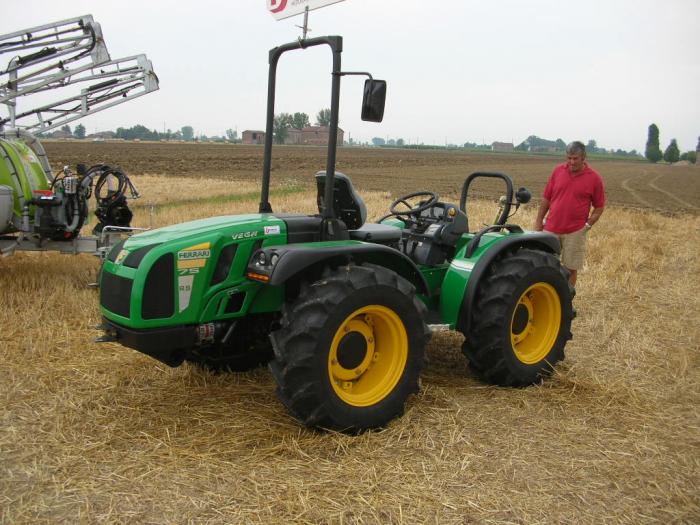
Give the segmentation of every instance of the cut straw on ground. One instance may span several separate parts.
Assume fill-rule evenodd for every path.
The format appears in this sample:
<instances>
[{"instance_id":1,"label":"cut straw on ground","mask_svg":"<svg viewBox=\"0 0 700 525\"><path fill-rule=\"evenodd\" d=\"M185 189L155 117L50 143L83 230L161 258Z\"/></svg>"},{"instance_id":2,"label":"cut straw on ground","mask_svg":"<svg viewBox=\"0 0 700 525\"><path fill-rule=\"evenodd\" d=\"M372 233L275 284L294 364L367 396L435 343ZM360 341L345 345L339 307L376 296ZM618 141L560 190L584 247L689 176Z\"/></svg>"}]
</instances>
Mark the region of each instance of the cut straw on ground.
<instances>
[{"instance_id":1,"label":"cut straw on ground","mask_svg":"<svg viewBox=\"0 0 700 525\"><path fill-rule=\"evenodd\" d=\"M462 335L436 332L430 345L420 394L410 400L405 415L384 430L356 436L308 431L290 417L275 397L273 381L266 368L243 374L214 375L190 366L173 369L117 344L93 344L99 317L97 292L86 285L94 280L99 263L93 257L22 253L0 261L0 470L0 523L441 523L697 523L700 519L700 367L700 282L700 219L695 215L667 216L610 207L591 233L587 268L580 274L575 303L578 311L565 361L544 384L524 389L495 388L473 378L460 351ZM153 226L207 216L256 211L258 197L193 203L178 180L180 198L154 200ZM274 205L277 212L314 212L316 195L307 192L280 194ZM384 213L391 199L388 192L362 192L373 219ZM495 212L493 202L475 202L473 224L490 221ZM230 184L204 180L206 198L230 195ZM529 227L536 211L532 205L517 216L517 222ZM245 194L253 189L241 186L234 193Z\"/></svg>"}]
</instances>

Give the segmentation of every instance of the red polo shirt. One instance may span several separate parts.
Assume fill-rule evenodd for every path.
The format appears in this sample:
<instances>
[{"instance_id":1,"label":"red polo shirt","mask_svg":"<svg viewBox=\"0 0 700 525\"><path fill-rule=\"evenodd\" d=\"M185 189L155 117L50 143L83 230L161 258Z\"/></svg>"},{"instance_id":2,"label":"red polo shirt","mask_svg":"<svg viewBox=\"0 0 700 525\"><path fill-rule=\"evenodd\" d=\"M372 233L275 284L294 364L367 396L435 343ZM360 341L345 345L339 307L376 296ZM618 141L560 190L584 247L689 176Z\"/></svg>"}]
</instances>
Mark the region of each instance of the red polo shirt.
<instances>
[{"instance_id":1,"label":"red polo shirt","mask_svg":"<svg viewBox=\"0 0 700 525\"><path fill-rule=\"evenodd\" d=\"M601 176L586 164L581 171L576 174L570 173L567 164L561 164L555 168L545 188L543 196L550 202L550 208L545 222L544 229L553 233L564 234L580 230L584 227L589 215L591 206L598 208L603 207L605 202L604 186Z\"/></svg>"}]
</instances>

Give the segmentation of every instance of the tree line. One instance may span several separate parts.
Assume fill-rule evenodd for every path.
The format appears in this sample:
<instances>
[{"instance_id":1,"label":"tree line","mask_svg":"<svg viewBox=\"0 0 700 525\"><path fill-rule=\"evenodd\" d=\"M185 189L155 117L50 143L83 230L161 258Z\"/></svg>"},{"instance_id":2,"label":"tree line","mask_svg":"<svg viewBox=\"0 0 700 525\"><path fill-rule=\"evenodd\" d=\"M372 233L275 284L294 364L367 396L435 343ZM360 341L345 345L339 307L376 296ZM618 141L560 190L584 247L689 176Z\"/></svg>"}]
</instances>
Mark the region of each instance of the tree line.
<instances>
[{"instance_id":1,"label":"tree line","mask_svg":"<svg viewBox=\"0 0 700 525\"><path fill-rule=\"evenodd\" d=\"M540 138L534 135L531 135L514 148L517 151L542 152L565 152L567 144L563 139L558 138L554 141ZM598 146L596 139L589 139L586 144L586 150L588 154L611 155L625 157L640 158L641 154L635 149L628 151L620 148L614 149L612 148L608 149Z\"/></svg>"},{"instance_id":2,"label":"tree line","mask_svg":"<svg viewBox=\"0 0 700 525\"><path fill-rule=\"evenodd\" d=\"M169 129L163 132L152 130L140 124L128 128L120 127L114 132L103 132L98 134L125 140L178 140L191 141L195 140L208 141L225 141L235 143L241 143L237 130L228 129L220 136L196 135L193 126L184 126L179 130L173 131ZM275 141L279 144L284 143L290 129L301 129L310 126L310 119L308 114L301 112L294 113L281 113L275 116L273 122L273 133ZM68 125L62 127L59 133L48 133L44 135L48 137L55 136L70 136L81 139L86 137L85 127L80 123L73 132ZM323 108L316 114L316 125L326 127L330 126L331 113L330 108Z\"/></svg>"},{"instance_id":3,"label":"tree line","mask_svg":"<svg viewBox=\"0 0 700 525\"><path fill-rule=\"evenodd\" d=\"M461 149L481 151L492 151L493 148L491 144L471 142L466 142L462 144L430 145L422 144L406 144L402 138L396 139L386 139L378 137L374 137L371 142L374 146L381 147L403 147L413 149ZM567 144L563 139L550 140L531 135L512 149L518 152L543 153L561 153L565 152ZM620 157L642 158L640 153L635 150L627 151L620 149L608 149L599 147L596 140L590 139L586 146L587 153L602 155L612 155Z\"/></svg>"},{"instance_id":4,"label":"tree line","mask_svg":"<svg viewBox=\"0 0 700 525\"><path fill-rule=\"evenodd\" d=\"M697 152L700 151L700 137L698 137L698 143L695 150L690 150L681 154L676 139L673 138L662 154L660 147L659 130L657 125L653 123L648 127L648 137L645 152L645 156L651 163L656 163L663 159L665 162L672 163L682 161L687 161L693 163L697 163Z\"/></svg>"},{"instance_id":5,"label":"tree line","mask_svg":"<svg viewBox=\"0 0 700 525\"><path fill-rule=\"evenodd\" d=\"M75 138L81 139L85 138L86 134L86 128L82 124L78 124L73 131L69 125L65 125L60 128L59 132L40 134L39 135L43 137L62 136L66 135L71 136Z\"/></svg>"},{"instance_id":6,"label":"tree line","mask_svg":"<svg viewBox=\"0 0 700 525\"><path fill-rule=\"evenodd\" d=\"M207 136L203 134L196 135L193 127L188 125L183 127L179 130L174 131L170 129L160 132L154 129L152 130L140 124L127 128L123 127L119 127L114 131L103 131L90 135L86 135L86 127L79 123L72 131L70 125L64 125L58 131L42 133L38 135L45 138L62 138L69 137L80 139L93 137L104 138L113 138L127 140L150 140L154 141L167 140L174 140L193 141L197 140L206 141L214 141L240 143L237 130L228 129L220 136Z\"/></svg>"},{"instance_id":7,"label":"tree line","mask_svg":"<svg viewBox=\"0 0 700 525\"><path fill-rule=\"evenodd\" d=\"M97 135L127 140L156 140L212 141L241 143L237 130L228 129L220 136L208 137L204 135L195 136L194 127L187 125L176 131L169 130L162 132L152 130L142 125L138 124L129 128L119 127L115 132L107 131ZM672 139L665 150L661 152L658 126L652 123L648 129L648 137L644 154L645 158L653 163L663 160L670 163L681 161L697 163L697 153L700 149L700 136L696 149L681 153L676 138ZM273 122L273 132L275 143L284 144L290 129L302 129L310 126L309 114L301 112L275 114ZM449 144L445 146L418 144L407 145L403 138L393 139L375 137L370 141L375 147L423 148L440 149L444 147L450 149L454 148L480 150L492 150L491 145L466 142L462 145ZM515 151L530 152L564 152L567 144L560 138L551 141L532 134L514 148ZM596 140L590 138L586 147L588 154L608 154L641 158L641 154L635 150L627 151L620 149L615 150L598 147ZM62 126L58 132L39 134L44 137L63 137L68 136L80 139L86 138L86 127L79 123L72 131L69 125ZM323 108L316 114L316 126L326 127L330 126L330 108ZM355 145L355 141L349 139L349 145Z\"/></svg>"}]
</instances>

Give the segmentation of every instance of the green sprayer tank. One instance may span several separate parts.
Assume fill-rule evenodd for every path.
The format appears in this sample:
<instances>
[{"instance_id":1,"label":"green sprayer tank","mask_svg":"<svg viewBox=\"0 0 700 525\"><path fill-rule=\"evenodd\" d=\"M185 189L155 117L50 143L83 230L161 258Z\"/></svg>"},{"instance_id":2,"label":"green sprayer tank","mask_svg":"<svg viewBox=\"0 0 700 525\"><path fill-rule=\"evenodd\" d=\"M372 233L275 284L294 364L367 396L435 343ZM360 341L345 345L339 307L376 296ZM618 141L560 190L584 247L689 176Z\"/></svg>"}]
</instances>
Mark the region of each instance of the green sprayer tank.
<instances>
[{"instance_id":1,"label":"green sprayer tank","mask_svg":"<svg viewBox=\"0 0 700 525\"><path fill-rule=\"evenodd\" d=\"M42 149L36 152L21 138L12 139L8 138L0 138L0 234L12 233L20 229L25 203L29 201L36 196L36 192L48 191L50 187L49 178L41 161L41 156L45 156ZM28 210L28 217L34 217L34 206L30 206Z\"/></svg>"}]
</instances>

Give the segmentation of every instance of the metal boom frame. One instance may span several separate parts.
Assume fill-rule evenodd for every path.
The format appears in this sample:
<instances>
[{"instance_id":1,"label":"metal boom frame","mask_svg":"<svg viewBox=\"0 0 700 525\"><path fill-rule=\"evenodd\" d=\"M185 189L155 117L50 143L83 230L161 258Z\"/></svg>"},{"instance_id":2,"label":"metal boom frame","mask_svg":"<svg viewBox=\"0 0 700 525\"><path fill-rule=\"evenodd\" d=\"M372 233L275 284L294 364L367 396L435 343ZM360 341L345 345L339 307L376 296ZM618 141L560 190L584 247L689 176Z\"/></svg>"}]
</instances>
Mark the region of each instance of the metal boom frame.
<instances>
[{"instance_id":1,"label":"metal boom frame","mask_svg":"<svg viewBox=\"0 0 700 525\"><path fill-rule=\"evenodd\" d=\"M15 53L0 72L0 103L8 107L8 116L0 116L0 131L6 126L33 132L44 132L159 89L158 80L151 63L144 54L112 60L105 45L100 26L90 14L57 22L34 27L0 36L0 56ZM44 104L21 112L17 112L17 99L39 93L89 82L89 86L56 101ZM34 51L22 56L21 51Z\"/></svg>"}]
</instances>

